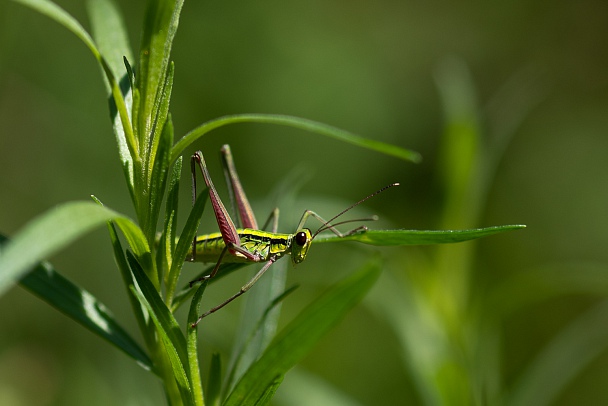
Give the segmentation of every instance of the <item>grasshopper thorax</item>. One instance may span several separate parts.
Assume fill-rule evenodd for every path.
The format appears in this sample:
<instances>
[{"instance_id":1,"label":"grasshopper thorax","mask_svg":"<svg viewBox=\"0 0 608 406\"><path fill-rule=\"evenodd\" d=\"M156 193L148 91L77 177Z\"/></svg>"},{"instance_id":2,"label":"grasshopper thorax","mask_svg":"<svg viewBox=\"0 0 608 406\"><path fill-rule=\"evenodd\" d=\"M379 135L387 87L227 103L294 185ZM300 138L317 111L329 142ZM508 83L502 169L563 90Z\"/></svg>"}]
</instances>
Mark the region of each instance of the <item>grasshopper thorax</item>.
<instances>
[{"instance_id":1,"label":"grasshopper thorax","mask_svg":"<svg viewBox=\"0 0 608 406\"><path fill-rule=\"evenodd\" d=\"M308 228L304 228L299 230L292 236L291 243L291 258L294 265L302 262L306 257L311 244L313 239L311 232Z\"/></svg>"}]
</instances>

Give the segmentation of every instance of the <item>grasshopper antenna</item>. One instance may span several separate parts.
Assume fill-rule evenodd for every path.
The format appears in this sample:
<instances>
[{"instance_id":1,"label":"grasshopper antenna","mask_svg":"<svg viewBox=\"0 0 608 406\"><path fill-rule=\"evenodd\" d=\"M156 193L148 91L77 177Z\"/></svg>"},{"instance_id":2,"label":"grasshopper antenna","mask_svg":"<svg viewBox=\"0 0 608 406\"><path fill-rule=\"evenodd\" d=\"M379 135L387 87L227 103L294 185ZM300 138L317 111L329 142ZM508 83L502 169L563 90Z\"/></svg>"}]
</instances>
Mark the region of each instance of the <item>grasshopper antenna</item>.
<instances>
[{"instance_id":1,"label":"grasshopper antenna","mask_svg":"<svg viewBox=\"0 0 608 406\"><path fill-rule=\"evenodd\" d=\"M347 212L369 199L385 191L390 188L395 186L399 186L400 184L396 182L388 185L365 197L342 211L327 221L313 234L312 239L313 239L321 232L330 228L335 227L330 223L335 220ZM378 219L376 215L370 218L362 219L360 220L367 221L374 221ZM336 224L342 224L351 221L346 221Z\"/></svg>"}]
</instances>

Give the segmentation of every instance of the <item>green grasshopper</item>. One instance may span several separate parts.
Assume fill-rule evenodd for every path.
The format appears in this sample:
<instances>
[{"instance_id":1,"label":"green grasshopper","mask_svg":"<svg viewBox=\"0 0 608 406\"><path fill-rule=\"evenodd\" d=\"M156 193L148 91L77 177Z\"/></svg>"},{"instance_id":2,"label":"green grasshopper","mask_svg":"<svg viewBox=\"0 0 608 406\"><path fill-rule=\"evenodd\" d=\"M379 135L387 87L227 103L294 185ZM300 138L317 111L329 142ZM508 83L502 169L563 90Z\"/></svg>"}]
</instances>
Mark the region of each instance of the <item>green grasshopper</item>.
<instances>
[{"instance_id":1,"label":"green grasshopper","mask_svg":"<svg viewBox=\"0 0 608 406\"><path fill-rule=\"evenodd\" d=\"M383 188L357 202L327 221L311 210L305 210L294 234L277 233L279 210L275 207L261 230L259 227L238 176L229 146L225 144L221 149L222 162L231 198L238 211L242 228L237 228L221 200L210 177L202 152L198 150L191 159L193 202L196 198L196 166L199 166L208 189L210 199L220 232L198 236L194 239L189 256L190 261L205 262L217 262L210 274L190 283L211 279L217 274L222 263L238 263L249 262L264 263L261 269L235 294L217 306L202 314L190 327L195 327L203 318L222 308L249 290L271 266L274 262L289 253L294 266L304 261L313 240L322 231L329 230L339 237L343 237L368 230L366 226L360 226L343 234L335 228L336 225L356 221L377 220L376 216L371 218L345 221L340 223L332 224L334 220L371 197L399 183L393 183ZM311 215L323 224L315 233L303 226ZM265 230L272 220L272 231Z\"/></svg>"}]
</instances>

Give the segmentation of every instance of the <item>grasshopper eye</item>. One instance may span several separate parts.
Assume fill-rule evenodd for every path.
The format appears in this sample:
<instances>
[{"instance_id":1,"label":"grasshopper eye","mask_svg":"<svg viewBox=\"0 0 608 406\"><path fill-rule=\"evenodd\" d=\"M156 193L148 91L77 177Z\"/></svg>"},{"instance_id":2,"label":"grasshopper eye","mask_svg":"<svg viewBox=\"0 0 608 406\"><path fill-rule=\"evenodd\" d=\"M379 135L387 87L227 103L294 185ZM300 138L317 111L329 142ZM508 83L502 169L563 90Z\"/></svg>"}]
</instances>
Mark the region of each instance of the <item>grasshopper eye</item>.
<instances>
[{"instance_id":1,"label":"grasshopper eye","mask_svg":"<svg viewBox=\"0 0 608 406\"><path fill-rule=\"evenodd\" d=\"M295 235L295 241L297 245L302 247L303 246L307 243L307 236L305 232L301 231Z\"/></svg>"}]
</instances>

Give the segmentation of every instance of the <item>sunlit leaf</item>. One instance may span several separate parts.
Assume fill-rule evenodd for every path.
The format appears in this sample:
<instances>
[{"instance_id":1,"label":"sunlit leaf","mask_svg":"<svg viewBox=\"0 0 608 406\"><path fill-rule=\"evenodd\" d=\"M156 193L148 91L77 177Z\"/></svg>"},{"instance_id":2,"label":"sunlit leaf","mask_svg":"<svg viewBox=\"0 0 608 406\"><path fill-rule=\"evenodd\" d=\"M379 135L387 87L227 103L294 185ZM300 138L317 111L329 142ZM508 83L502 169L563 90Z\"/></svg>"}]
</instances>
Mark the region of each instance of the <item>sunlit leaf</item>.
<instances>
[{"instance_id":1,"label":"sunlit leaf","mask_svg":"<svg viewBox=\"0 0 608 406\"><path fill-rule=\"evenodd\" d=\"M119 225L138 256L143 257L149 250L140 229L128 218L103 206L90 202L70 202L58 206L35 218L23 227L11 240L0 247L0 294L4 293L11 285L38 262L49 257L93 229L111 220L115 220Z\"/></svg>"},{"instance_id":2,"label":"sunlit leaf","mask_svg":"<svg viewBox=\"0 0 608 406\"><path fill-rule=\"evenodd\" d=\"M241 123L263 123L288 126L327 136L348 143L402 159L414 162L420 161L421 157L417 152L412 151L371 139L364 138L344 130L325 124L302 118L282 115L260 114L243 114L220 117L205 123L194 129L187 134L174 145L172 153L172 161L182 154L185 149L196 140L214 129L230 124Z\"/></svg>"},{"instance_id":3,"label":"sunlit leaf","mask_svg":"<svg viewBox=\"0 0 608 406\"><path fill-rule=\"evenodd\" d=\"M525 228L525 225L506 225L475 229L459 230L372 230L343 237L339 237L334 235L329 235L318 236L313 243L348 241L355 241L371 245L382 246L415 245L441 244L462 242L484 237L503 232Z\"/></svg>"}]
</instances>

